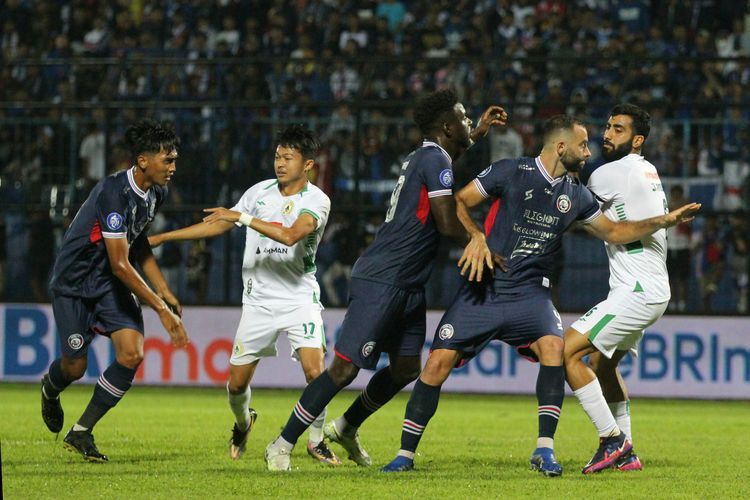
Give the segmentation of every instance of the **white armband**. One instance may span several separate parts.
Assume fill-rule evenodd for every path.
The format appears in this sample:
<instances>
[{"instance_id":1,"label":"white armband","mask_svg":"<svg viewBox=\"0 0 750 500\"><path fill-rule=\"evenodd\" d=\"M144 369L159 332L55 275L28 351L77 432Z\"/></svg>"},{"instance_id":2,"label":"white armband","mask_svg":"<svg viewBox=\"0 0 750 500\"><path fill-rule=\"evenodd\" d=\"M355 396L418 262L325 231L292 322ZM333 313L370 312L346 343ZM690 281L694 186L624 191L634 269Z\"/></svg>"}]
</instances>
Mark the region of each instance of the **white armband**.
<instances>
[{"instance_id":1,"label":"white armband","mask_svg":"<svg viewBox=\"0 0 750 500\"><path fill-rule=\"evenodd\" d=\"M241 213L238 222L246 226L250 227L252 221L253 221L254 217L246 213Z\"/></svg>"}]
</instances>

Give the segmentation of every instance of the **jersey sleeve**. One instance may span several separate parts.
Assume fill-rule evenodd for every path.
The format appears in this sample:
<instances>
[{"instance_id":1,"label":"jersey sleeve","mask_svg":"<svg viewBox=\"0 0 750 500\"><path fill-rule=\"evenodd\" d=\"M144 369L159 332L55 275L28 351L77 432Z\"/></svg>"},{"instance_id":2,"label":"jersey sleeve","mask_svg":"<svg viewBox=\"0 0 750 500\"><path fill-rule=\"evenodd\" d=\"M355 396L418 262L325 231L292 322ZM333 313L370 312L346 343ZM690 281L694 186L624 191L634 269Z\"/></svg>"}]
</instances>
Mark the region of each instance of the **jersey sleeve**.
<instances>
[{"instance_id":1,"label":"jersey sleeve","mask_svg":"<svg viewBox=\"0 0 750 500\"><path fill-rule=\"evenodd\" d=\"M425 185L427 192L429 198L444 196L452 196L454 183L452 166L446 155L436 150L423 158L420 171L423 184Z\"/></svg>"},{"instance_id":2,"label":"jersey sleeve","mask_svg":"<svg viewBox=\"0 0 750 500\"><path fill-rule=\"evenodd\" d=\"M127 204L126 200L113 177L107 177L96 200L96 215L97 221L101 229L102 238L127 238L127 226L129 218L126 217Z\"/></svg>"},{"instance_id":3,"label":"jersey sleeve","mask_svg":"<svg viewBox=\"0 0 750 500\"><path fill-rule=\"evenodd\" d=\"M255 202L257 195L262 188L263 190L263 183L258 183L247 189L238 201L230 210L247 214L253 216L255 208ZM242 227L241 223L235 221L235 226Z\"/></svg>"},{"instance_id":4,"label":"jersey sleeve","mask_svg":"<svg viewBox=\"0 0 750 500\"><path fill-rule=\"evenodd\" d=\"M298 213L298 217L305 213L309 214L316 220L316 229L326 226L329 215L331 203L329 198L324 193L320 192L313 196L303 197L301 206Z\"/></svg>"},{"instance_id":5,"label":"jersey sleeve","mask_svg":"<svg viewBox=\"0 0 750 500\"><path fill-rule=\"evenodd\" d=\"M503 196L512 176L516 170L516 162L513 160L501 160L491 164L491 165L477 175L473 182L481 194L486 198L500 198Z\"/></svg>"},{"instance_id":6,"label":"jersey sleeve","mask_svg":"<svg viewBox=\"0 0 750 500\"><path fill-rule=\"evenodd\" d=\"M627 170L623 168L616 168L611 164L605 164L594 171L589 178L587 185L596 198L603 204L609 203L616 197L618 190L622 189L627 180L622 174Z\"/></svg>"},{"instance_id":7,"label":"jersey sleeve","mask_svg":"<svg viewBox=\"0 0 750 500\"><path fill-rule=\"evenodd\" d=\"M592 192L584 186L578 185L580 189L579 200L578 204L579 209L576 220L585 224L588 224L602 214L599 205Z\"/></svg>"}]
</instances>

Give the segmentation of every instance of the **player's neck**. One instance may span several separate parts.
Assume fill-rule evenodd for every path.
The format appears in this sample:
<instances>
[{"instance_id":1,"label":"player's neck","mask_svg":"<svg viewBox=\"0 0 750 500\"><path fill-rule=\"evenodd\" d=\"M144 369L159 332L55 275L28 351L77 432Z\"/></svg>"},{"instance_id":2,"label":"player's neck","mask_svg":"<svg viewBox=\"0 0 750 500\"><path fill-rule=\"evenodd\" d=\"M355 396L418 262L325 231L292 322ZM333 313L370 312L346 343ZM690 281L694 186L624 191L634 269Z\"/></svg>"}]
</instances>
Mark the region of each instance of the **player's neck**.
<instances>
[{"instance_id":1,"label":"player's neck","mask_svg":"<svg viewBox=\"0 0 750 500\"><path fill-rule=\"evenodd\" d=\"M539 156L542 166L549 175L553 178L561 177L567 173L567 171L559 157L555 152L542 150Z\"/></svg>"},{"instance_id":2,"label":"player's neck","mask_svg":"<svg viewBox=\"0 0 750 500\"><path fill-rule=\"evenodd\" d=\"M138 187L144 192L148 191L148 190L154 183L149 181L146 177L144 172L136 166L132 167L133 175L133 180Z\"/></svg>"},{"instance_id":3,"label":"player's neck","mask_svg":"<svg viewBox=\"0 0 750 500\"><path fill-rule=\"evenodd\" d=\"M300 179L302 180L287 183L283 183L279 182L278 188L282 196L291 196L297 194L306 188L308 181L306 178Z\"/></svg>"},{"instance_id":4,"label":"player's neck","mask_svg":"<svg viewBox=\"0 0 750 500\"><path fill-rule=\"evenodd\" d=\"M430 136L425 136L424 139L426 141L433 142L437 144L446 151L453 161L460 157L466 149L458 146L450 141L440 137Z\"/></svg>"}]
</instances>

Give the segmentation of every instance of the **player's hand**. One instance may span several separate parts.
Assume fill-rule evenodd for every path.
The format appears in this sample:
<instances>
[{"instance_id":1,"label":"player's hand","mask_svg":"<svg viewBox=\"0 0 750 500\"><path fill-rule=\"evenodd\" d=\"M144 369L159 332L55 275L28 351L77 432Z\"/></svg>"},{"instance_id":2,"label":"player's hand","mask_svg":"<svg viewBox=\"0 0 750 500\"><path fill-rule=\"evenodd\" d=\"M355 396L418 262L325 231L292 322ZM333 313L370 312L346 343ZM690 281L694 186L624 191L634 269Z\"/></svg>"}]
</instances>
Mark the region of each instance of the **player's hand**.
<instances>
[{"instance_id":1,"label":"player's hand","mask_svg":"<svg viewBox=\"0 0 750 500\"><path fill-rule=\"evenodd\" d=\"M688 222L694 219L694 215L701 207L701 203L690 203L672 211L665 215L665 228L674 226L683 223Z\"/></svg>"},{"instance_id":2,"label":"player's hand","mask_svg":"<svg viewBox=\"0 0 750 500\"><path fill-rule=\"evenodd\" d=\"M492 105L486 109L480 118L475 129L471 132L471 136L474 141L486 136L491 126L501 126L506 125L508 118L507 112L501 106Z\"/></svg>"},{"instance_id":3,"label":"player's hand","mask_svg":"<svg viewBox=\"0 0 750 500\"><path fill-rule=\"evenodd\" d=\"M155 248L162 244L164 242L162 238L162 234L155 234L157 235L152 235L148 237L148 241L149 245L153 248Z\"/></svg>"},{"instance_id":4,"label":"player's hand","mask_svg":"<svg viewBox=\"0 0 750 500\"><path fill-rule=\"evenodd\" d=\"M159 296L166 303L168 308L175 314L180 317L182 317L182 306L174 294L169 290L167 290L159 294Z\"/></svg>"},{"instance_id":5,"label":"player's hand","mask_svg":"<svg viewBox=\"0 0 750 500\"><path fill-rule=\"evenodd\" d=\"M503 272L507 272L509 269L506 257L500 255L495 253L492 253L492 257L493 261Z\"/></svg>"},{"instance_id":6,"label":"player's hand","mask_svg":"<svg viewBox=\"0 0 750 500\"><path fill-rule=\"evenodd\" d=\"M185 328L180 317L174 313L168 308L166 308L159 311L159 317L165 329L169 335L173 346L180 348L185 347L189 341Z\"/></svg>"},{"instance_id":7,"label":"player's hand","mask_svg":"<svg viewBox=\"0 0 750 500\"><path fill-rule=\"evenodd\" d=\"M460 275L465 276L468 270L468 281L481 281L485 264L490 270L494 270L493 255L487 246L485 236L481 232L477 231L472 234L470 242L466 246L462 255L457 264L461 269Z\"/></svg>"},{"instance_id":8,"label":"player's hand","mask_svg":"<svg viewBox=\"0 0 750 500\"><path fill-rule=\"evenodd\" d=\"M202 211L210 214L203 218L203 221L209 224L214 223L220 221L225 221L234 223L238 221L240 217L241 213L239 212L230 210L223 207L216 207L212 208L207 208Z\"/></svg>"}]
</instances>

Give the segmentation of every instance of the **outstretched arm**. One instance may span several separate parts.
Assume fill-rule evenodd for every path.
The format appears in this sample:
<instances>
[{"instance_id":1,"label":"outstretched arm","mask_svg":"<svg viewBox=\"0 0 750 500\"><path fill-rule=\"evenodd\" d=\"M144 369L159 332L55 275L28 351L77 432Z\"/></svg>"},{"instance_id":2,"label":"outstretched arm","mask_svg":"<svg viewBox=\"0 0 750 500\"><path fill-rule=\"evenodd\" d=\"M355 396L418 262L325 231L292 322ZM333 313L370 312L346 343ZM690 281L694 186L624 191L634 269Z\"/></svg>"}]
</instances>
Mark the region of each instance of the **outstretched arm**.
<instances>
[{"instance_id":1,"label":"outstretched arm","mask_svg":"<svg viewBox=\"0 0 750 500\"><path fill-rule=\"evenodd\" d=\"M666 214L638 221L628 221L614 222L605 216L600 216L583 226L589 233L611 244L621 245L637 241L651 234L660 229L664 229L693 219L695 214L700 208L702 204L690 203Z\"/></svg>"},{"instance_id":2,"label":"outstretched arm","mask_svg":"<svg viewBox=\"0 0 750 500\"><path fill-rule=\"evenodd\" d=\"M221 221L214 223L210 223L202 222L183 228L159 234L149 236L148 240L151 247L156 247L168 241L194 240L214 237L228 231L234 227L233 223Z\"/></svg>"},{"instance_id":3,"label":"outstretched arm","mask_svg":"<svg viewBox=\"0 0 750 500\"><path fill-rule=\"evenodd\" d=\"M204 224L212 225L215 224L233 224L237 222L241 223L278 242L288 246L292 246L313 232L317 227L317 220L310 212L302 212L291 227L285 227L267 222L240 212L231 210L221 207L207 208L203 210L211 215L204 217Z\"/></svg>"}]
</instances>

